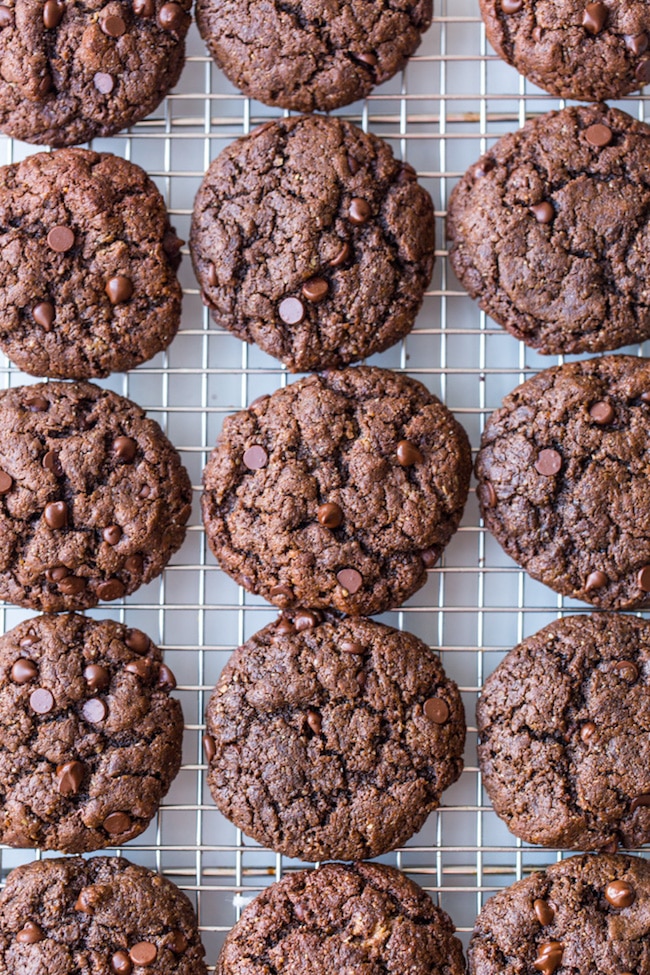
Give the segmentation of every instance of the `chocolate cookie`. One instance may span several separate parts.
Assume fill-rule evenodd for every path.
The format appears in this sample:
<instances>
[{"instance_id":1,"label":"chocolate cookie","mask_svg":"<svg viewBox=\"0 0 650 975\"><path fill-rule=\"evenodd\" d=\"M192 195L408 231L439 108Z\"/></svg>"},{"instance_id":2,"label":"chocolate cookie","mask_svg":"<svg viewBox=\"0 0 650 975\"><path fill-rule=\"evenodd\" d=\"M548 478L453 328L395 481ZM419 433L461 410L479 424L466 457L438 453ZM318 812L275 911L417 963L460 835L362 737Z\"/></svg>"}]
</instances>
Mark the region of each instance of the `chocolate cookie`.
<instances>
[{"instance_id":1,"label":"chocolate cookie","mask_svg":"<svg viewBox=\"0 0 650 975\"><path fill-rule=\"evenodd\" d=\"M157 424L130 400L91 384L54 382L0 391L0 599L48 612L92 607L100 600L117 600L160 574L183 540L191 506L191 483L178 455Z\"/></svg>"},{"instance_id":2,"label":"chocolate cookie","mask_svg":"<svg viewBox=\"0 0 650 975\"><path fill-rule=\"evenodd\" d=\"M616 99L650 82L650 11L646 0L628 0L624 3L588 2L581 0L479 0L489 41L500 56L535 84L560 97L589 101Z\"/></svg>"},{"instance_id":3,"label":"chocolate cookie","mask_svg":"<svg viewBox=\"0 0 650 975\"><path fill-rule=\"evenodd\" d=\"M3 798L0 820L0 842L19 847L37 847L77 853L100 849L111 843L121 844L144 832L180 767L183 725L181 705L168 694L176 686L172 672L161 661L161 654L144 633L109 620L97 622L78 615L41 616L22 623L0 638L0 786Z\"/></svg>"},{"instance_id":4,"label":"chocolate cookie","mask_svg":"<svg viewBox=\"0 0 650 975\"><path fill-rule=\"evenodd\" d=\"M289 6L279 1L251 0L245 5L229 0L198 0L196 10L198 27L211 55L230 80L246 94L267 104L306 112L331 110L367 96L375 86L389 79L404 67L408 58L417 48L432 19L432 0L395 0L389 5L369 3L364 0L334 0L326 6L304 1Z\"/></svg>"},{"instance_id":5,"label":"chocolate cookie","mask_svg":"<svg viewBox=\"0 0 650 975\"><path fill-rule=\"evenodd\" d=\"M302 860L359 859L378 856L401 845L422 827L429 813L439 805L442 791L460 777L465 731L463 707L456 684L448 679L437 657L419 638L366 619L337 620L306 610L268 625L234 653L221 675L207 709L206 753L209 766L208 785L219 810L243 831L271 849Z\"/></svg>"},{"instance_id":6,"label":"chocolate cookie","mask_svg":"<svg viewBox=\"0 0 650 975\"><path fill-rule=\"evenodd\" d=\"M543 371L514 390L487 422L476 464L479 483L477 491L485 524L510 556L532 576L559 592L608 609L634 608L650 604L650 502L647 489L647 473L650 466L650 360L627 356L609 356L567 364Z\"/></svg>"},{"instance_id":7,"label":"chocolate cookie","mask_svg":"<svg viewBox=\"0 0 650 975\"><path fill-rule=\"evenodd\" d=\"M170 975L207 975L195 913L189 900L175 885L161 875L117 857L97 857L87 860L77 857L36 861L12 870L0 897L0 970L15 975L69 975L138 975L144 971Z\"/></svg>"},{"instance_id":8,"label":"chocolate cookie","mask_svg":"<svg viewBox=\"0 0 650 975\"><path fill-rule=\"evenodd\" d=\"M270 972L281 972L285 975L302 975L306 973L351 972L369 975L429 975L434 971L449 975L464 975L465 967L460 942L453 936L454 927L447 914L435 906L423 890L394 868L374 863L338 864L331 863L314 870L290 874L264 891L244 911L240 920L227 937L217 965L217 975L265 975Z\"/></svg>"},{"instance_id":9,"label":"chocolate cookie","mask_svg":"<svg viewBox=\"0 0 650 975\"><path fill-rule=\"evenodd\" d=\"M650 842L650 621L605 613L592 616L572 616L552 623L511 651L485 683L476 711L480 736L479 759L484 785L496 811L515 835L531 843L578 850L603 849L618 843L631 849Z\"/></svg>"},{"instance_id":10,"label":"chocolate cookie","mask_svg":"<svg viewBox=\"0 0 650 975\"><path fill-rule=\"evenodd\" d=\"M459 523L467 495L471 463L467 435L448 410L424 386L405 375L369 366L310 376L257 401L245 410L227 418L204 474L203 512L209 543L223 569L245 587L283 608L332 608L354 615L371 615L399 605L426 582L426 569L434 565Z\"/></svg>"},{"instance_id":11,"label":"chocolate cookie","mask_svg":"<svg viewBox=\"0 0 650 975\"><path fill-rule=\"evenodd\" d=\"M282 360L291 370L306 371L348 364L392 345L410 332L432 274L435 244L434 210L430 196L417 182L413 168L395 159L388 144L340 119L316 116L287 118L268 123L226 148L210 166L195 201L190 244L195 271L215 322L248 342L256 342L265 352Z\"/></svg>"},{"instance_id":12,"label":"chocolate cookie","mask_svg":"<svg viewBox=\"0 0 650 975\"><path fill-rule=\"evenodd\" d=\"M180 261L180 242L170 226L164 202L155 185L140 167L108 153L100 154L81 149L66 149L50 154L38 153L19 163L0 168L0 347L19 368L34 375L64 378L85 378L130 369L165 348L176 334L180 320L182 292L175 273Z\"/></svg>"},{"instance_id":13,"label":"chocolate cookie","mask_svg":"<svg viewBox=\"0 0 650 975\"><path fill-rule=\"evenodd\" d=\"M478 917L469 948L469 975L520 975L525 972L540 972L544 975L570 972L581 975L646 973L648 968L648 942L650 930L650 864L646 860L630 856L600 854L572 857L536 872L489 899Z\"/></svg>"},{"instance_id":14,"label":"chocolate cookie","mask_svg":"<svg viewBox=\"0 0 650 975\"><path fill-rule=\"evenodd\" d=\"M184 39L189 27L191 0L90 0L84 3L64 3L59 0L4 0L0 7L0 130L11 136L31 143L67 146L111 135L135 123L153 111L178 80L184 61Z\"/></svg>"},{"instance_id":15,"label":"chocolate cookie","mask_svg":"<svg viewBox=\"0 0 650 975\"><path fill-rule=\"evenodd\" d=\"M650 127L619 111L600 105L564 109L530 121L519 131L501 138L465 175L451 195L447 228L452 245L450 259L457 277L482 308L516 337L543 353L573 353L612 349L650 337L650 188L647 177L650 160Z\"/></svg>"}]
</instances>

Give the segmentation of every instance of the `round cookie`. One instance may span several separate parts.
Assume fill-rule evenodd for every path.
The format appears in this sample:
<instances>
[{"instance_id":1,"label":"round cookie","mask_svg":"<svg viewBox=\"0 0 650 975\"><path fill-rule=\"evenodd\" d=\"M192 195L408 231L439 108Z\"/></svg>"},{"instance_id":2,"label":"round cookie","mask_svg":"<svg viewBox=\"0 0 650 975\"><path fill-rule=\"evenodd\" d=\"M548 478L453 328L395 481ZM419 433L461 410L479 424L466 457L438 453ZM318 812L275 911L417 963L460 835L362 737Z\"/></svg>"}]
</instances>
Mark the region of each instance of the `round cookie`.
<instances>
[{"instance_id":1,"label":"round cookie","mask_svg":"<svg viewBox=\"0 0 650 975\"><path fill-rule=\"evenodd\" d=\"M503 137L463 176L450 198L447 231L452 244L450 258L454 271L471 296L478 299L480 307L516 337L545 354L592 352L613 349L650 337L650 188L646 177L650 163L650 127L617 110L601 105L568 108L534 119L517 132Z\"/></svg>"},{"instance_id":2,"label":"round cookie","mask_svg":"<svg viewBox=\"0 0 650 975\"><path fill-rule=\"evenodd\" d=\"M63 147L114 134L145 117L154 110L178 80L185 58L184 41L190 22L191 0L90 0L84 3L65 3L54 0L3 0L0 10L0 129L10 136L27 142Z\"/></svg>"},{"instance_id":3,"label":"round cookie","mask_svg":"<svg viewBox=\"0 0 650 975\"><path fill-rule=\"evenodd\" d=\"M581 0L479 0L489 42L499 55L532 82L559 97L589 101L619 98L650 82L650 11L646 0L628 0L624 3L588 2Z\"/></svg>"},{"instance_id":4,"label":"round cookie","mask_svg":"<svg viewBox=\"0 0 650 975\"><path fill-rule=\"evenodd\" d=\"M212 162L195 200L190 243L193 264L204 298L216 323L281 360L294 372L343 366L389 347L410 332L432 274L435 245L434 209L430 196L417 182L413 168L395 159L388 144L341 119L312 116L287 118L265 124L250 135L231 144Z\"/></svg>"},{"instance_id":5,"label":"round cookie","mask_svg":"<svg viewBox=\"0 0 650 975\"><path fill-rule=\"evenodd\" d=\"M487 422L476 462L477 492L485 525L509 555L532 576L558 592L607 609L630 609L650 604L650 507L647 489L647 473L650 462L650 360L627 356L607 356L546 369L514 390Z\"/></svg>"},{"instance_id":6,"label":"round cookie","mask_svg":"<svg viewBox=\"0 0 650 975\"><path fill-rule=\"evenodd\" d=\"M17 975L73 973L80 975L137 975L145 971L163 975L206 975L207 971L195 913L189 900L174 884L159 874L131 863L123 857L97 857L86 860L76 857L36 861L14 869L8 876L0 898L0 970Z\"/></svg>"},{"instance_id":7,"label":"round cookie","mask_svg":"<svg viewBox=\"0 0 650 975\"><path fill-rule=\"evenodd\" d=\"M22 370L35 375L59 378L87 378L130 369L167 347L179 328L182 292L175 273L180 261L180 242L171 227L161 194L141 168L117 156L80 149L63 149L52 154L38 153L16 164L0 168L0 347Z\"/></svg>"},{"instance_id":8,"label":"round cookie","mask_svg":"<svg viewBox=\"0 0 650 975\"><path fill-rule=\"evenodd\" d=\"M168 697L176 682L160 652L143 632L109 620L97 622L75 614L39 617L23 622L0 638L0 783L3 799L0 821L0 841L13 846L60 850L66 853L81 853L123 843L144 832L181 765L183 718L179 702Z\"/></svg>"},{"instance_id":9,"label":"round cookie","mask_svg":"<svg viewBox=\"0 0 650 975\"><path fill-rule=\"evenodd\" d=\"M243 912L240 920L228 935L217 964L217 975L265 975L269 972L280 972L284 975L299 975L334 972L355 972L371 975L429 975L434 971L449 975L464 975L465 966L460 942L454 937L454 927L447 914L435 906L425 892L396 869L375 863L339 864L329 863L315 870L290 874L261 893Z\"/></svg>"},{"instance_id":10,"label":"round cookie","mask_svg":"<svg viewBox=\"0 0 650 975\"><path fill-rule=\"evenodd\" d=\"M334 0L325 8L312 0L304 0L290 7L278 1L251 0L245 7L231 0L198 0L196 11L197 24L211 55L230 80L247 95L267 104L303 112L328 111L366 97L375 86L389 79L405 66L408 58L417 48L432 19L432 0L394 0L390 6L357 0Z\"/></svg>"},{"instance_id":11,"label":"round cookie","mask_svg":"<svg viewBox=\"0 0 650 975\"><path fill-rule=\"evenodd\" d=\"M515 835L530 843L576 850L604 849L618 844L631 849L650 842L650 622L636 617L604 613L591 616L575 616L558 620L527 639L510 652L485 683L477 707L479 762L485 787L495 810Z\"/></svg>"},{"instance_id":12,"label":"round cookie","mask_svg":"<svg viewBox=\"0 0 650 975\"><path fill-rule=\"evenodd\" d=\"M156 423L146 417L142 408L115 393L84 382L71 383L52 382L0 391L0 599L47 612L94 607L98 601L119 599L160 574L182 542L191 508L191 484L177 452Z\"/></svg>"},{"instance_id":13,"label":"round cookie","mask_svg":"<svg viewBox=\"0 0 650 975\"><path fill-rule=\"evenodd\" d=\"M209 543L221 566L240 584L282 608L336 609L351 615L371 615L399 605L425 583L427 568L434 565L459 523L467 495L471 463L467 434L441 402L418 382L405 375L369 366L308 377L255 402L247 409L227 418L204 472L203 515Z\"/></svg>"},{"instance_id":14,"label":"round cookie","mask_svg":"<svg viewBox=\"0 0 650 975\"><path fill-rule=\"evenodd\" d=\"M464 711L457 685L447 678L437 656L418 638L367 619L337 620L306 609L267 626L234 653L222 673L208 705L206 747L209 789L220 811L246 833L276 852L309 861L376 857L403 844L422 827L429 813L439 805L442 791L460 777L465 734Z\"/></svg>"},{"instance_id":15,"label":"round cookie","mask_svg":"<svg viewBox=\"0 0 650 975\"><path fill-rule=\"evenodd\" d=\"M647 860L631 856L598 854L572 857L535 872L488 900L478 917L468 951L469 975L519 975L523 972L540 972L551 975L556 971L587 975L645 973L648 968L648 917L650 913L650 865Z\"/></svg>"}]
</instances>

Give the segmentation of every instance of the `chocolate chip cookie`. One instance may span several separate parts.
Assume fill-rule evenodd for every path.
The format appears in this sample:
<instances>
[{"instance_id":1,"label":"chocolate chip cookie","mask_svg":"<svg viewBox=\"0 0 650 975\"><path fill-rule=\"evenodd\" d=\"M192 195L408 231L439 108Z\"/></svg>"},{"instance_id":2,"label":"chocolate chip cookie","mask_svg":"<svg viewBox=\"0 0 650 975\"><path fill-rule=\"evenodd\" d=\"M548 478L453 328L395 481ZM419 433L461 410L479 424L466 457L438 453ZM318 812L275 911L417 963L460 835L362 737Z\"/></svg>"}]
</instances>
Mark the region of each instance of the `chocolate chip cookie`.
<instances>
[{"instance_id":1,"label":"chocolate chip cookie","mask_svg":"<svg viewBox=\"0 0 650 975\"><path fill-rule=\"evenodd\" d=\"M371 615L399 605L424 584L427 568L434 565L459 523L467 495L471 462L467 435L448 410L424 386L405 375L371 367L357 367L308 377L257 401L247 409L227 418L204 474L203 515L210 545L222 568L246 588L282 608L336 609L351 615Z\"/></svg>"},{"instance_id":2,"label":"chocolate chip cookie","mask_svg":"<svg viewBox=\"0 0 650 975\"><path fill-rule=\"evenodd\" d=\"M117 857L97 857L86 860L76 857L37 861L14 869L9 875L0 899L0 970L17 975L44 973L51 975L132 975L146 971L169 975L207 975L195 913L189 900L174 884L161 875Z\"/></svg>"},{"instance_id":3,"label":"chocolate chip cookie","mask_svg":"<svg viewBox=\"0 0 650 975\"><path fill-rule=\"evenodd\" d=\"M292 117L268 123L226 148L210 166L195 201L190 244L196 275L215 322L281 360L293 371L307 371L348 364L394 344L411 330L433 270L435 242L434 213L430 196L417 182L411 166L397 161L387 143L336 117Z\"/></svg>"},{"instance_id":4,"label":"chocolate chip cookie","mask_svg":"<svg viewBox=\"0 0 650 975\"><path fill-rule=\"evenodd\" d=\"M66 383L56 382L9 389L0 392L0 599L47 612L86 608L125 596L160 574L183 540L191 506L191 483L177 453L156 422L147 419L140 407L121 396L86 382Z\"/></svg>"},{"instance_id":5,"label":"chocolate chip cookie","mask_svg":"<svg viewBox=\"0 0 650 975\"><path fill-rule=\"evenodd\" d=\"M0 168L0 347L22 370L35 375L59 378L89 378L132 368L167 347L179 327L182 292L175 273L180 261L180 246L157 188L140 167L108 153L100 154L81 149L63 149L52 154L38 153L19 163Z\"/></svg>"},{"instance_id":6,"label":"chocolate chip cookie","mask_svg":"<svg viewBox=\"0 0 650 975\"><path fill-rule=\"evenodd\" d=\"M553 112L528 122L520 131L501 138L465 175L451 195L447 228L452 245L450 257L456 275L481 308L516 337L543 353L558 354L614 349L650 337L650 188L646 177L650 163L650 127L619 111L600 104Z\"/></svg>"},{"instance_id":7,"label":"chocolate chip cookie","mask_svg":"<svg viewBox=\"0 0 650 975\"><path fill-rule=\"evenodd\" d=\"M388 80L405 66L408 58L417 48L432 19L432 0L394 0L390 5L369 3L364 0L334 0L325 7L310 1L288 5L279 1L250 0L246 5L229 0L198 0L196 11L198 27L211 55L230 80L247 95L268 104L305 112L328 111L366 97L376 85Z\"/></svg>"},{"instance_id":8,"label":"chocolate chip cookie","mask_svg":"<svg viewBox=\"0 0 650 975\"><path fill-rule=\"evenodd\" d=\"M208 704L205 744L210 792L222 813L250 836L275 851L304 860L359 859L378 856L401 845L422 827L429 813L439 805L442 791L460 777L465 733L464 712L457 686L447 678L437 656L418 638L366 619L337 620L305 609L269 625L237 650L226 666Z\"/></svg>"},{"instance_id":9,"label":"chocolate chip cookie","mask_svg":"<svg viewBox=\"0 0 650 975\"><path fill-rule=\"evenodd\" d=\"M489 41L500 56L535 84L560 97L589 101L619 98L650 82L650 10L645 0L628 0L624 3L588 2L581 0L479 0Z\"/></svg>"},{"instance_id":10,"label":"chocolate chip cookie","mask_svg":"<svg viewBox=\"0 0 650 975\"><path fill-rule=\"evenodd\" d=\"M191 0L90 0L84 3L65 3L60 0L4 0L0 7L0 129L8 135L31 143L68 146L111 135L139 121L154 110L178 80L184 61L184 39L190 23Z\"/></svg>"},{"instance_id":11,"label":"chocolate chip cookie","mask_svg":"<svg viewBox=\"0 0 650 975\"><path fill-rule=\"evenodd\" d=\"M586 975L608 972L628 975L647 970L650 903L650 864L646 860L631 856L599 854L573 857L536 872L489 899L478 917L469 948L469 975L515 975L524 972L540 972L544 975L552 975L556 970Z\"/></svg>"},{"instance_id":12,"label":"chocolate chip cookie","mask_svg":"<svg viewBox=\"0 0 650 975\"><path fill-rule=\"evenodd\" d=\"M556 591L608 609L627 609L650 605L650 506L647 489L647 474L650 464L650 360L627 356L607 356L546 369L514 390L487 422L476 464L478 483L477 491L485 524L510 556L531 575Z\"/></svg>"},{"instance_id":13,"label":"chocolate chip cookie","mask_svg":"<svg viewBox=\"0 0 650 975\"><path fill-rule=\"evenodd\" d=\"M0 638L0 785L3 797L0 842L19 847L37 847L79 853L123 843L144 832L180 767L183 723L180 703L168 696L176 682L170 669L162 663L161 653L144 633L109 620L97 622L72 613L58 616L41 616L22 623Z\"/></svg>"},{"instance_id":14,"label":"chocolate chip cookie","mask_svg":"<svg viewBox=\"0 0 650 975\"><path fill-rule=\"evenodd\" d=\"M465 966L460 942L454 937L454 927L447 914L435 906L424 891L394 868L374 863L338 864L331 863L314 870L290 874L264 891L244 911L240 920L228 936L217 964L217 975L261 975L275 971L288 975L301 975L305 973L346 972L367 975L426 975L436 971L449 975L464 975Z\"/></svg>"},{"instance_id":15,"label":"chocolate chip cookie","mask_svg":"<svg viewBox=\"0 0 650 975\"><path fill-rule=\"evenodd\" d=\"M618 845L635 849L650 840L650 622L636 617L605 614L568 617L552 623L511 651L485 683L476 711L480 736L479 759L484 785L495 809L515 835L531 843L577 850L603 849Z\"/></svg>"}]
</instances>

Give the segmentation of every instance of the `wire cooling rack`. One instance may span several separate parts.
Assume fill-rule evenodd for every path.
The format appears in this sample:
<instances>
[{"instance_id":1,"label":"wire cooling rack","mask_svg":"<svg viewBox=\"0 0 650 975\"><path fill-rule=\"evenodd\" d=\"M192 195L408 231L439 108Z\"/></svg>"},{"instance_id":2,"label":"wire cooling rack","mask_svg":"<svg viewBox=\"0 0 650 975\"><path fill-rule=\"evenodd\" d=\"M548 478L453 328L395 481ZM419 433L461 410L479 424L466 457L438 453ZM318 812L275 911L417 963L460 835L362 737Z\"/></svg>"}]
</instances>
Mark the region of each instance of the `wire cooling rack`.
<instances>
[{"instance_id":1,"label":"wire cooling rack","mask_svg":"<svg viewBox=\"0 0 650 975\"><path fill-rule=\"evenodd\" d=\"M276 616L275 610L237 587L216 565L206 545L199 512L200 474L225 416L289 380L279 363L209 324L185 248L180 274L185 293L182 329L168 351L135 370L101 383L135 400L157 419L180 451L194 484L195 504L186 541L162 577L120 603L107 604L90 615L115 618L147 631L162 647L176 676L186 722L183 766L159 814L146 833L121 850L129 859L163 872L186 891L197 907L209 965L213 969L222 941L243 907L260 889L301 864L265 850L245 838L214 809L207 788L200 742L209 692L232 649ZM487 319L465 294L448 266L444 234L445 203L457 179L499 135L519 127L527 118L564 105L529 84L488 50L476 0L435 0L435 21L404 73L382 86L368 99L339 113L390 142L395 153L414 165L435 203L438 238L437 267L414 331L400 345L368 361L410 373L443 399L464 425L476 450L484 420L508 391L532 373L560 361L531 352ZM401 868L424 887L452 917L465 944L479 908L493 892L561 855L517 842L495 816L483 792L476 762L475 702L480 685L510 647L565 612L585 611L584 605L563 599L525 576L481 527L473 489L461 526L425 587L402 609L380 619L413 632L440 651L445 668L462 688L469 729L463 776L444 796L444 803L406 847L380 859ZM93 148L115 153L142 165L160 187L179 234L187 240L193 199L208 163L231 141L278 112L240 96L212 63L194 26L189 35L187 63L178 88L153 115L124 135L93 142ZM15 162L38 149L0 136L0 163ZM2 873L39 855L38 851L2 850ZM33 382L0 357L0 386ZM650 100L634 96L620 105L641 120L650 116ZM6 630L31 614L5 605L0 622Z\"/></svg>"}]
</instances>

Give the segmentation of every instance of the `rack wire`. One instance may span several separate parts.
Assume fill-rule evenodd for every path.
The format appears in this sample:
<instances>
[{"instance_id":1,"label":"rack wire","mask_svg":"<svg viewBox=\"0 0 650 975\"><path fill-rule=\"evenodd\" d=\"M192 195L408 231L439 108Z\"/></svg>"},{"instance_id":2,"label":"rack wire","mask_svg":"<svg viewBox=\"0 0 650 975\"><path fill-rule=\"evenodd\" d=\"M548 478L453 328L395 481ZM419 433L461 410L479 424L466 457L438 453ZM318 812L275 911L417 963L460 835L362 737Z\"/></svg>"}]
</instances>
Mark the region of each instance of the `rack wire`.
<instances>
[{"instance_id":1,"label":"rack wire","mask_svg":"<svg viewBox=\"0 0 650 975\"><path fill-rule=\"evenodd\" d=\"M223 939L246 903L265 886L303 864L275 854L248 840L216 811L207 791L201 741L205 708L211 690L232 649L276 616L275 609L237 587L217 566L206 545L198 503L201 473L224 417L291 379L276 361L209 323L185 247L180 275L184 290L183 326L168 351L131 372L99 383L135 400L157 419L180 451L194 484L195 505L186 541L161 577L121 602L104 605L89 615L118 619L148 632L162 647L177 680L186 723L183 766L155 821L143 835L119 851L134 861L163 872L189 894L197 909L211 971ZM338 113L388 140L396 154L414 165L435 203L438 247L435 274L414 330L401 344L368 362L412 374L446 402L466 428L476 451L485 419L515 384L562 359L539 356L486 319L456 281L447 261L443 223L449 194L458 178L496 138L533 116L564 105L526 82L488 50L476 0L435 0L435 21L405 71L376 90L371 97ZM563 854L528 846L515 839L495 816L482 789L476 756L475 702L483 681L510 647L560 615L587 610L526 577L483 529L472 489L462 525L424 587L400 610L379 619L413 632L439 650L447 672L461 686L469 730L463 775L444 795L442 807L404 848L380 859L402 869L425 888L452 917L465 944L479 908L492 893ZM232 140L280 113L239 95L210 60L194 26L188 38L188 60L178 88L153 115L125 134L92 143L94 149L116 153L143 166L159 186L180 236L187 240L193 199L208 163ZM0 163L12 163L39 149L0 136ZM33 382L0 356L0 387ZM1 874L40 853L1 849ZM625 98L619 105L643 121L650 113L650 98ZM6 605L0 611L3 632L31 614ZM624 351L643 354L643 346Z\"/></svg>"}]
</instances>

